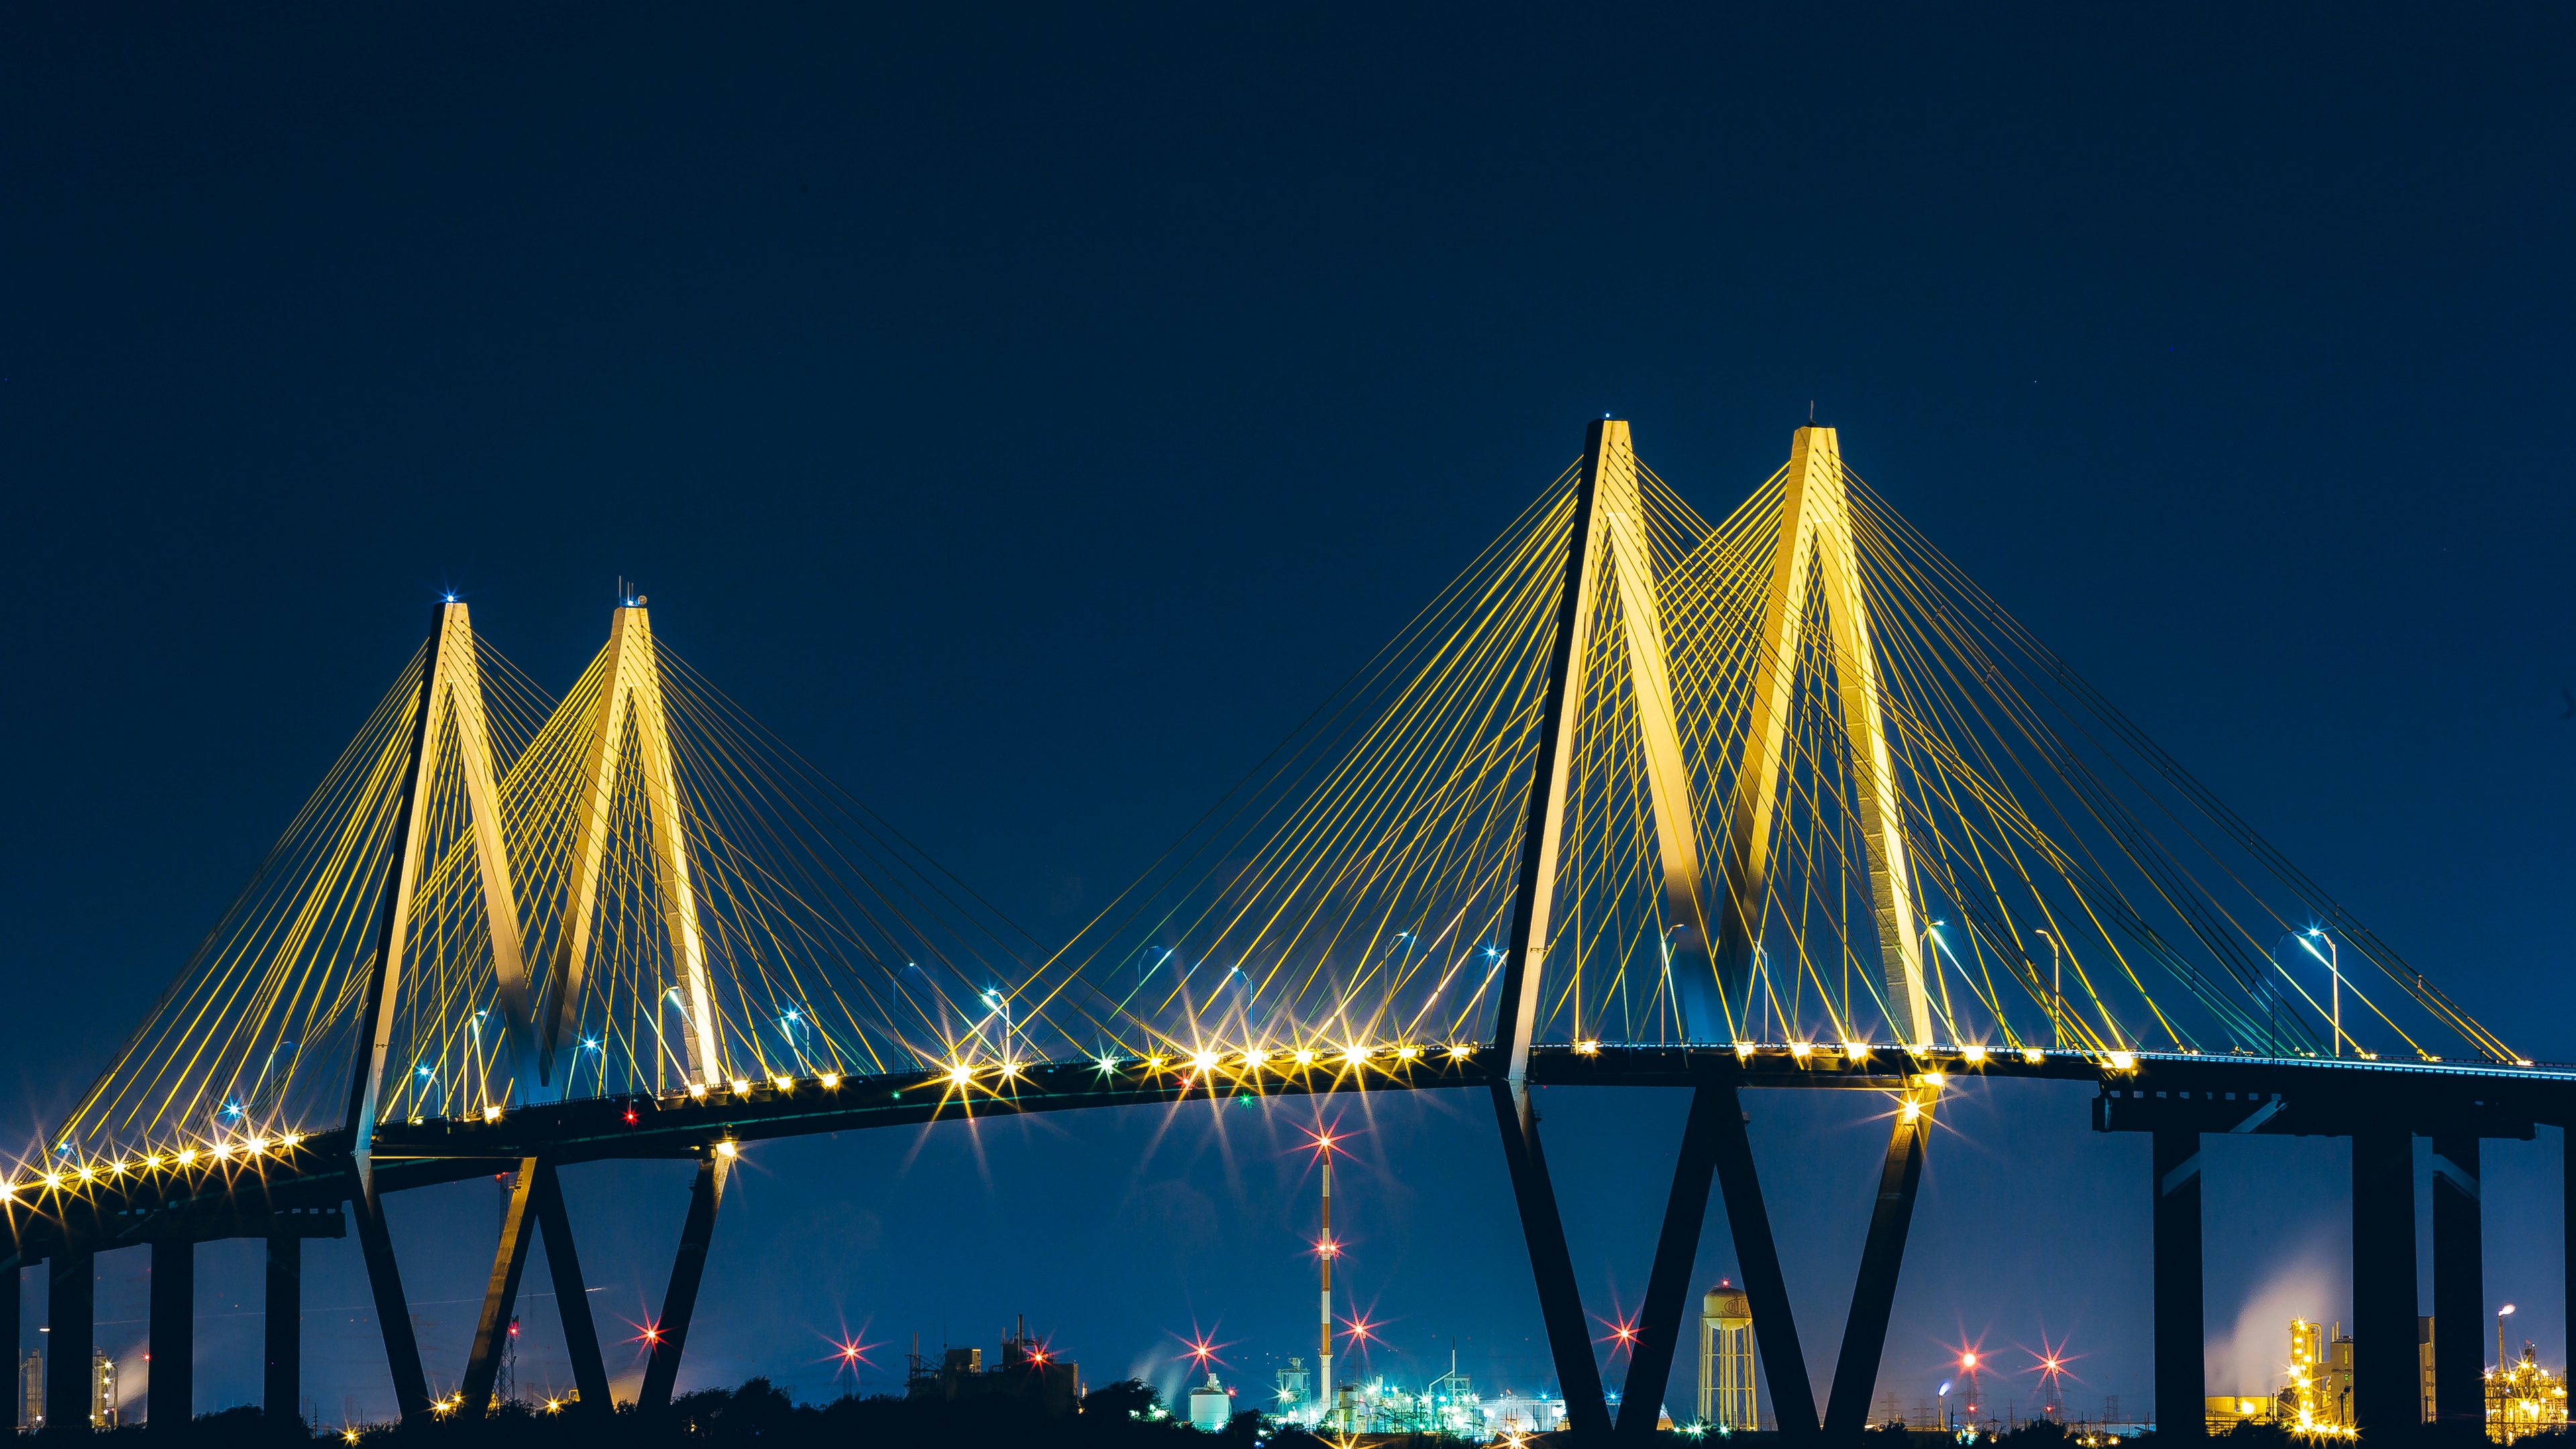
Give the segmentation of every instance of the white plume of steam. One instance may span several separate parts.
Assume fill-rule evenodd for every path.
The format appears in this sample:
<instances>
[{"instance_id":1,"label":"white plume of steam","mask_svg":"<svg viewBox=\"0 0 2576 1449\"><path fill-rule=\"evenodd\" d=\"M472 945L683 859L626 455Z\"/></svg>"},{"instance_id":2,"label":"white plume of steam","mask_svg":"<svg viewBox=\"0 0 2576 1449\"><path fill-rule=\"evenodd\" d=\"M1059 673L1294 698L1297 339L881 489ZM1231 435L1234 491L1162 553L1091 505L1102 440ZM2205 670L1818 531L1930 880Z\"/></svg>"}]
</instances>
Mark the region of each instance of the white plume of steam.
<instances>
[{"instance_id":1,"label":"white plume of steam","mask_svg":"<svg viewBox=\"0 0 2576 1449\"><path fill-rule=\"evenodd\" d=\"M2244 1304L2228 1337L2211 1337L2204 1348L2207 1390L2214 1395L2260 1396L2274 1392L2287 1380L2289 1364L2289 1325L2293 1319L2350 1324L2349 1287L2344 1269L2327 1256L2306 1253L2277 1270Z\"/></svg>"}]
</instances>

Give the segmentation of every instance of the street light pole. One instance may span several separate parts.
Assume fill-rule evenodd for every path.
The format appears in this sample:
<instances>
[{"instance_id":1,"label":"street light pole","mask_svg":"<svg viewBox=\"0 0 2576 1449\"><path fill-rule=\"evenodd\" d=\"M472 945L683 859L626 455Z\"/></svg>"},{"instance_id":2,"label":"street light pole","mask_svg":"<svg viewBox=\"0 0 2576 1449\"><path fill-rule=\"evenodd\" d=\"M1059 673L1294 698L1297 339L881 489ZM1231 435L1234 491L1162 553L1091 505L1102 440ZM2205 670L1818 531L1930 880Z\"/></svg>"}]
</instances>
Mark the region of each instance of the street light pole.
<instances>
[{"instance_id":1,"label":"street light pole","mask_svg":"<svg viewBox=\"0 0 2576 1449\"><path fill-rule=\"evenodd\" d=\"M2339 1060L2344 1040L2340 1022L2340 991L2339 950L2331 937L2325 938L2329 953L2332 1028L2334 1040L2333 1055Z\"/></svg>"},{"instance_id":2,"label":"street light pole","mask_svg":"<svg viewBox=\"0 0 2576 1449\"><path fill-rule=\"evenodd\" d=\"M2052 953L2052 1045L2060 1049L2064 1048L2062 973L2062 955L2057 938L2050 932L2043 930L2034 933L2050 943Z\"/></svg>"},{"instance_id":3,"label":"street light pole","mask_svg":"<svg viewBox=\"0 0 2576 1449\"><path fill-rule=\"evenodd\" d=\"M1012 1027L1009 998L996 990L988 989L982 993L986 1004L1001 1018L1002 1026L1000 1060L1006 1064L1011 1061L1009 1045L1012 1033Z\"/></svg>"},{"instance_id":4,"label":"street light pole","mask_svg":"<svg viewBox=\"0 0 2576 1449\"><path fill-rule=\"evenodd\" d=\"M2340 1024L2340 989L2339 950L2333 938L2317 927L2298 934L2301 946L2312 956L2330 967L2331 1015L2334 1057L2340 1058L2344 1038ZM2320 954L2313 943L2323 939L2327 948L2326 953Z\"/></svg>"}]
</instances>

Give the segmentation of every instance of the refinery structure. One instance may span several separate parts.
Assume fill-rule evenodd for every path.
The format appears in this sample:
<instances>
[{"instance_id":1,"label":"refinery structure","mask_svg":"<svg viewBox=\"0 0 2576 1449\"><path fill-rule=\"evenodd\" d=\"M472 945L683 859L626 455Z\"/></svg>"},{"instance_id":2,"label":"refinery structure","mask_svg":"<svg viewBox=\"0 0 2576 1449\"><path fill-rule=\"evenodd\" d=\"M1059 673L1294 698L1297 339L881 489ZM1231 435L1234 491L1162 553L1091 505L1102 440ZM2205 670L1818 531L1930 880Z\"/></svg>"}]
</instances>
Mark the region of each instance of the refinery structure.
<instances>
[{"instance_id":1,"label":"refinery structure","mask_svg":"<svg viewBox=\"0 0 2576 1449\"><path fill-rule=\"evenodd\" d=\"M1508 1440L1564 1429L1568 1413L1562 1398L1548 1391L1525 1393L1506 1390L1487 1396L1460 1367L1453 1344L1446 1371L1411 1389L1383 1374L1348 1374L1334 1382L1310 1373L1305 1357L1293 1357L1276 1373L1263 1418L1274 1426L1299 1428L1328 1435L1439 1435L1472 1440ZM1728 1279L1703 1294L1699 1331L1698 1380L1694 1415L1660 1416L1666 1425L1703 1433L1732 1434L1760 1429L1750 1297ZM1232 1393L1211 1370L1185 1393L1187 1418L1196 1428L1222 1429L1236 1412Z\"/></svg>"},{"instance_id":2,"label":"refinery structure","mask_svg":"<svg viewBox=\"0 0 2576 1449\"><path fill-rule=\"evenodd\" d=\"M2288 1325L2288 1356L2279 1386L2266 1392L2208 1397L2204 1406L2207 1431L2218 1434L2245 1423L2276 1424L2301 1435L2325 1438L2359 1436L2355 1408L2355 1340L2338 1326L2298 1317ZM2506 1304L2497 1316L2497 1362L2482 1373L2488 1438L2505 1444L2530 1435L2565 1430L2570 1423L2566 1375L2539 1366L2536 1345L2524 1343L2518 1362L2505 1359L2504 1325L2515 1309ZM2416 1394L2425 1423L2436 1419L2435 1323L2431 1317L2419 1318L2416 1336Z\"/></svg>"},{"instance_id":3,"label":"refinery structure","mask_svg":"<svg viewBox=\"0 0 2576 1449\"><path fill-rule=\"evenodd\" d=\"M1328 1399L1310 1387L1304 1358L1294 1357L1276 1375L1266 1421L1325 1434L1436 1434L1476 1440L1550 1431L1563 1426L1563 1401L1543 1395L1525 1396L1507 1393L1488 1399L1480 1394L1469 1376L1459 1371L1454 1346L1446 1372L1411 1390L1381 1374L1345 1377L1334 1386ZM1202 1396L1224 1392L1212 1372L1205 1385L1189 1394L1190 1420L1198 1427L1224 1428L1224 1421L1201 1422Z\"/></svg>"}]
</instances>

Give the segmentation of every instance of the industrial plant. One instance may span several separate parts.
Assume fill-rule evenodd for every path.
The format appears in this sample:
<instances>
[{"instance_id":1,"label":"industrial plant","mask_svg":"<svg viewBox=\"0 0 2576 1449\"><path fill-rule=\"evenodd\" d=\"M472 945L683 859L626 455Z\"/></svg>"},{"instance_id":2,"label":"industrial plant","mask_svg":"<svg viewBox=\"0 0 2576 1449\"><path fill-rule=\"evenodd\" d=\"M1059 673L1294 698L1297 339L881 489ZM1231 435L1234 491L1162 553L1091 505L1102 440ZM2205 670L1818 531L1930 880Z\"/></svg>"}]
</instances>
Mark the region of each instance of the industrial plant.
<instances>
[{"instance_id":1,"label":"industrial plant","mask_svg":"<svg viewBox=\"0 0 2576 1449\"><path fill-rule=\"evenodd\" d=\"M2216 1434L2246 1423L2275 1423L2304 1435L2357 1436L2354 1339L2338 1325L2294 1318L2288 1327L2289 1357L2281 1385L2267 1393L2208 1397L2204 1412L2210 1433ZM2567 1376L2552 1373L2536 1363L2536 1346L2525 1343L2518 1362L2504 1362L2503 1323L2513 1310L2509 1304L2498 1314L2497 1364L2484 1371L2485 1416L2489 1439L2503 1443L2568 1427ZM2435 1418L2434 1318L2421 1317L2417 1329L2417 1397L2424 1422Z\"/></svg>"},{"instance_id":2,"label":"industrial plant","mask_svg":"<svg viewBox=\"0 0 2576 1449\"><path fill-rule=\"evenodd\" d=\"M1024 1314L1001 1340L999 1361L987 1368L980 1347L947 1347L936 1361L921 1354L917 1336L912 1352L907 1355L906 1399L953 1402L980 1399L1013 1399L1033 1404L1052 1417L1076 1413L1082 1393L1079 1365L1054 1357L1042 1342L1029 1335Z\"/></svg>"}]
</instances>

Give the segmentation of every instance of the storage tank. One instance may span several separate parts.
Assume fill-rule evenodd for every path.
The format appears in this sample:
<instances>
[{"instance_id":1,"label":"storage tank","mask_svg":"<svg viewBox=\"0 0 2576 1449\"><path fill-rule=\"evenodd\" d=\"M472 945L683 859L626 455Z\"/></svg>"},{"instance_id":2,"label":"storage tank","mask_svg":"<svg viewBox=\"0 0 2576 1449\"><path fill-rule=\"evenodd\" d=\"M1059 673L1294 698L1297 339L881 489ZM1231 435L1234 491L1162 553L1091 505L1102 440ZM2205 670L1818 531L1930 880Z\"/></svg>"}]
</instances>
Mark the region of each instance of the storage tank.
<instances>
[{"instance_id":1,"label":"storage tank","mask_svg":"<svg viewBox=\"0 0 2576 1449\"><path fill-rule=\"evenodd\" d=\"M1233 1414L1232 1395L1220 1385L1214 1372L1210 1371L1205 1384L1190 1393L1188 1405L1189 1421L1194 1428L1209 1432L1221 1432L1228 1426Z\"/></svg>"},{"instance_id":2,"label":"storage tank","mask_svg":"<svg viewBox=\"0 0 2576 1449\"><path fill-rule=\"evenodd\" d=\"M1700 1327L1700 1366L1698 1390L1698 1422L1705 1427L1748 1433L1760 1428L1755 1382L1755 1351L1749 1295L1723 1279L1719 1285L1704 1295Z\"/></svg>"}]
</instances>

